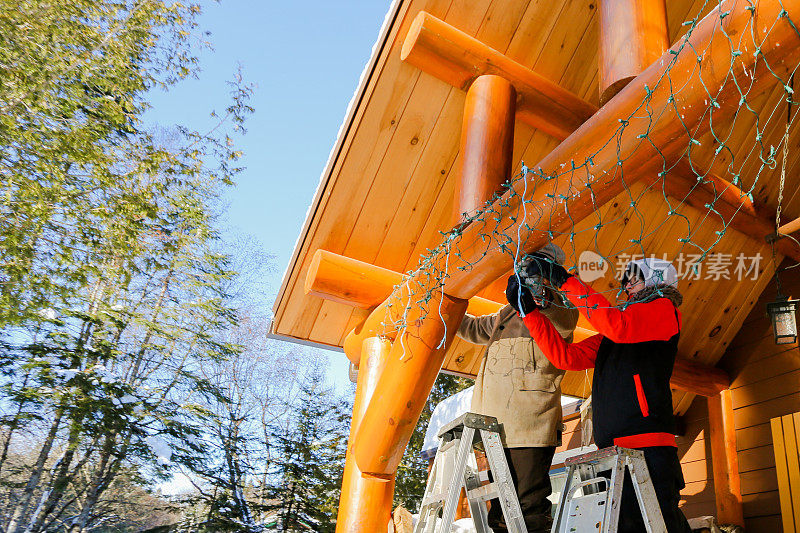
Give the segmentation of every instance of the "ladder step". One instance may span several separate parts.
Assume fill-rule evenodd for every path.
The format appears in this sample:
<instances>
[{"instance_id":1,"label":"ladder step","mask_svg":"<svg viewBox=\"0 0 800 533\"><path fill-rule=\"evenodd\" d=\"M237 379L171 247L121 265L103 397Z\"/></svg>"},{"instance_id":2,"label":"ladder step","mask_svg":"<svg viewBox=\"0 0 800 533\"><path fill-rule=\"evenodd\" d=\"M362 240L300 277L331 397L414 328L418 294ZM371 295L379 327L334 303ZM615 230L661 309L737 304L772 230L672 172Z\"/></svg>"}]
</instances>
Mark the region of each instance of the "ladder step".
<instances>
[{"instance_id":1,"label":"ladder step","mask_svg":"<svg viewBox=\"0 0 800 533\"><path fill-rule=\"evenodd\" d=\"M477 429L482 429L497 433L500 431L500 426L495 417L468 412L460 416L456 419L442 427L437 436L440 438L451 431L466 427Z\"/></svg>"},{"instance_id":2,"label":"ladder step","mask_svg":"<svg viewBox=\"0 0 800 533\"><path fill-rule=\"evenodd\" d=\"M495 498L499 497L499 492L495 483L490 483L490 484L479 487L469 491L467 498L471 500L488 501Z\"/></svg>"},{"instance_id":3,"label":"ladder step","mask_svg":"<svg viewBox=\"0 0 800 533\"><path fill-rule=\"evenodd\" d=\"M565 461L568 472L554 519L553 531L559 533L594 531L598 533L616 533L619 517L619 509L626 472L631 476L645 527L648 533L666 533L662 514L649 476L643 451L612 446L604 449L574 457ZM597 474L604 471L610 471L610 478Z\"/></svg>"},{"instance_id":4,"label":"ladder step","mask_svg":"<svg viewBox=\"0 0 800 533\"><path fill-rule=\"evenodd\" d=\"M433 504L442 504L445 500L445 493L435 493L424 498L421 505L423 507L429 506Z\"/></svg>"},{"instance_id":5,"label":"ladder step","mask_svg":"<svg viewBox=\"0 0 800 533\"><path fill-rule=\"evenodd\" d=\"M510 533L525 533L524 521L503 450L499 434L502 428L495 418L474 413L466 413L441 429L438 434L440 442L428 479L420 510L420 518L414 529L414 533L449 532L454 518L461 489L465 489L473 520L479 533L489 532L485 501L495 500L494 504L500 506ZM485 450L488 464L494 482L481 486L480 479L488 479L488 472L478 472L473 453L478 446Z\"/></svg>"},{"instance_id":6,"label":"ladder step","mask_svg":"<svg viewBox=\"0 0 800 533\"><path fill-rule=\"evenodd\" d=\"M617 446L613 446L574 456L566 459L563 463L567 466L582 464L602 462L614 460L617 456L628 457L636 454L630 453L634 450Z\"/></svg>"}]
</instances>

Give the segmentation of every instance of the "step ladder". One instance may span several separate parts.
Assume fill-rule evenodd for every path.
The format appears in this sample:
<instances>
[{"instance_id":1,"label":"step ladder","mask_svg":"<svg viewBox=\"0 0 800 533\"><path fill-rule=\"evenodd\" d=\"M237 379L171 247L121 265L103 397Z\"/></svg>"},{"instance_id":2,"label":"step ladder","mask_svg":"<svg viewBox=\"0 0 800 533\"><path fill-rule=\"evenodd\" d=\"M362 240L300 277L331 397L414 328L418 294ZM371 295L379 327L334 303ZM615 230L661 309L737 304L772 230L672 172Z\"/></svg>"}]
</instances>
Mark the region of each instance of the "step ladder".
<instances>
[{"instance_id":1,"label":"step ladder","mask_svg":"<svg viewBox=\"0 0 800 533\"><path fill-rule=\"evenodd\" d=\"M617 531L621 498L626 468L630 474L645 526L648 533L666 533L665 525L642 451L613 446L570 458L565 461L568 471L566 481L560 496L558 508L553 524L552 533L586 532L613 533ZM610 471L610 480L599 473Z\"/></svg>"},{"instance_id":2,"label":"step ladder","mask_svg":"<svg viewBox=\"0 0 800 533\"><path fill-rule=\"evenodd\" d=\"M495 499L499 500L509 533L527 533L524 520L500 439L500 425L495 417L471 413L465 413L442 428L438 433L439 445L426 486L419 517L414 533L449 533L454 520L462 486L465 490L470 510L477 533L489 533L487 508L484 502ZM481 486L474 454L475 446L481 444L485 452L493 482ZM438 530L436 520L442 510Z\"/></svg>"}]
</instances>

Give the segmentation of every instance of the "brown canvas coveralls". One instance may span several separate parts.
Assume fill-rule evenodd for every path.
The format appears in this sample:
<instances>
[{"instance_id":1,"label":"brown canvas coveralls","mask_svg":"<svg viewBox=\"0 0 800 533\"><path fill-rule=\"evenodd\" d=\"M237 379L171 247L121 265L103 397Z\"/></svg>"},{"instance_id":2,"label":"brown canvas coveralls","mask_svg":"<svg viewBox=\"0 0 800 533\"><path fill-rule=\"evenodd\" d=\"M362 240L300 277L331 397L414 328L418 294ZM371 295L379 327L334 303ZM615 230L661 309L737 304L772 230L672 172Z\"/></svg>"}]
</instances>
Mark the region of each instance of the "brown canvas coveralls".
<instances>
[{"instance_id":1,"label":"brown canvas coveralls","mask_svg":"<svg viewBox=\"0 0 800 533\"><path fill-rule=\"evenodd\" d=\"M559 443L562 420L560 384L565 372L554 367L531 338L528 329L511 306L507 305L495 314L478 317L466 315L459 328L458 336L472 343L486 346L476 380L471 407L473 412L494 416L503 426L502 440L527 526L529 531L549 531L551 505L547 498L551 493L549 471L555 448ZM564 339L571 342L579 311L558 302L542 312L551 322ZM499 505L493 505L489 515L489 524L495 532L506 531Z\"/></svg>"}]
</instances>

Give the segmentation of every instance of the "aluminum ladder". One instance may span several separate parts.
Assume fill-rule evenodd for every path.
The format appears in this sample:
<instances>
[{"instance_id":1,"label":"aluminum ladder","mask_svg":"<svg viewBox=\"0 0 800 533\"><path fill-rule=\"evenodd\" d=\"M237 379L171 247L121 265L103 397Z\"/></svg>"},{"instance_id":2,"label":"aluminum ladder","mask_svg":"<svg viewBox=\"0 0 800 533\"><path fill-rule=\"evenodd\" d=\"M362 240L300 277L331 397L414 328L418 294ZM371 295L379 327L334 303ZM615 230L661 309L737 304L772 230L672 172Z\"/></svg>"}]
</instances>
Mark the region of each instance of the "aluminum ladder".
<instances>
[{"instance_id":1,"label":"aluminum ladder","mask_svg":"<svg viewBox=\"0 0 800 533\"><path fill-rule=\"evenodd\" d=\"M646 528L648 533L666 533L666 528L642 451L613 446L567 459L564 464L568 467L567 478L559 499L559 503L551 533L587 532L606 533L616 533L618 525L620 504L626 469L628 469ZM607 471L611 472L610 479L599 474Z\"/></svg>"},{"instance_id":2,"label":"aluminum ladder","mask_svg":"<svg viewBox=\"0 0 800 533\"><path fill-rule=\"evenodd\" d=\"M442 428L438 433L439 445L426 486L419 517L414 533L449 533L454 520L462 486L465 490L470 510L477 533L489 533L487 508L484 502L495 499L499 500L509 533L527 533L524 520L500 439L500 425L495 417L471 413L465 413ZM481 486L473 451L478 443L483 445L493 482ZM438 529L436 520L442 510Z\"/></svg>"}]
</instances>

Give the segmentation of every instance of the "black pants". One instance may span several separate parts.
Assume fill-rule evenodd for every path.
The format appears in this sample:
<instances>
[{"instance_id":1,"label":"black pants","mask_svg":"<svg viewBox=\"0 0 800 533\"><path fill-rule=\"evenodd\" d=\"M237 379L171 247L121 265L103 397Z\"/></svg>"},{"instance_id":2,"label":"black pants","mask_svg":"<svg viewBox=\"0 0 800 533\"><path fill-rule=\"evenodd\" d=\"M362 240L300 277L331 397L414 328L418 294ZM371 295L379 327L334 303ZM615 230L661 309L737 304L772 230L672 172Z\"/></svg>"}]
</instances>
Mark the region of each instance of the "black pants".
<instances>
[{"instance_id":1,"label":"black pants","mask_svg":"<svg viewBox=\"0 0 800 533\"><path fill-rule=\"evenodd\" d=\"M651 447L642 449L668 533L690 533L691 530L685 517L678 507L680 496L679 492L685 485L676 447L666 446L662 447ZM626 471L621 504L620 508L619 533L637 533L646 531L634 490L630 474Z\"/></svg>"},{"instance_id":2,"label":"black pants","mask_svg":"<svg viewBox=\"0 0 800 533\"><path fill-rule=\"evenodd\" d=\"M504 448L506 457L525 521L529 533L549 532L552 523L551 512L551 503L547 498L552 491L549 472L556 447L528 447L526 448ZM488 514L488 522L494 533L503 533L507 531L501 507L498 500L492 500L490 510Z\"/></svg>"}]
</instances>

